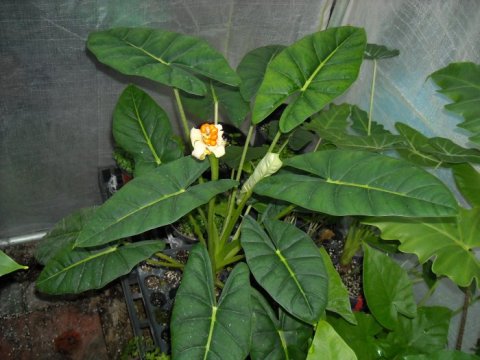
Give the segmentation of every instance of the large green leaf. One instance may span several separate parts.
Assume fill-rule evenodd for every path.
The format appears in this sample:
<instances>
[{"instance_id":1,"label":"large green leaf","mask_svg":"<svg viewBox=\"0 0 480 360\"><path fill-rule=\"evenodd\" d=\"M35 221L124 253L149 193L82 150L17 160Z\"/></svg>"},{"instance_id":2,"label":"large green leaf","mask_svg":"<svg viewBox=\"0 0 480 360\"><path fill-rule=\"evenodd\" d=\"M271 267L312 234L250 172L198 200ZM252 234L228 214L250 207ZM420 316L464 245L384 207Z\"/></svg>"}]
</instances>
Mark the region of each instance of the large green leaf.
<instances>
[{"instance_id":1,"label":"large green leaf","mask_svg":"<svg viewBox=\"0 0 480 360\"><path fill-rule=\"evenodd\" d=\"M209 182L193 186L188 186L196 180L208 166L208 162L201 162L189 157L185 157L161 166L143 176L136 177L125 185L100 207L96 210L95 215L84 227L76 241L76 246L86 247L100 245L121 238L138 234L151 229L172 223L199 206L206 203L215 195L224 192L238 183L231 180L222 180Z\"/></svg>"},{"instance_id":2,"label":"large green leaf","mask_svg":"<svg viewBox=\"0 0 480 360\"><path fill-rule=\"evenodd\" d=\"M328 301L326 309L343 317L347 321L353 324L357 324L354 314L352 313L348 290L342 282L340 275L336 270L326 250L323 247L319 249L328 274Z\"/></svg>"},{"instance_id":3,"label":"large green leaf","mask_svg":"<svg viewBox=\"0 0 480 360\"><path fill-rule=\"evenodd\" d=\"M274 58L268 66L262 83L258 91L253 111L252 120L254 124L259 123L289 98L290 102L280 118L280 130L287 133L303 122L309 117L319 111L334 99L343 93L357 78L363 58L363 54L366 43L365 31L361 28L347 27L332 28L307 36L285 49Z\"/></svg>"},{"instance_id":4,"label":"large green leaf","mask_svg":"<svg viewBox=\"0 0 480 360\"><path fill-rule=\"evenodd\" d=\"M381 333L382 328L378 322L369 314L361 312L354 312L357 324L356 326L338 317L328 316L328 322L333 326L336 331L355 352L359 360L369 360L378 358L382 351L381 346L376 337Z\"/></svg>"},{"instance_id":5,"label":"large green leaf","mask_svg":"<svg viewBox=\"0 0 480 360\"><path fill-rule=\"evenodd\" d=\"M2 251L0 249L0 276L2 276L14 271L22 269L28 269L28 266L21 265L19 264L7 255Z\"/></svg>"},{"instance_id":6,"label":"large green leaf","mask_svg":"<svg viewBox=\"0 0 480 360\"><path fill-rule=\"evenodd\" d=\"M386 339L385 346L387 358L402 358L407 355L412 354L429 354L444 349L447 344L448 333L451 315L451 310L443 307L422 307L418 309L418 315L412 319L408 319L404 317L399 317L397 325L393 332L389 333Z\"/></svg>"},{"instance_id":7,"label":"large green leaf","mask_svg":"<svg viewBox=\"0 0 480 360\"><path fill-rule=\"evenodd\" d=\"M460 164L453 166L453 173L456 185L461 193L464 197L472 206L476 207L480 207L480 173L473 168L470 164Z\"/></svg>"},{"instance_id":8,"label":"large green leaf","mask_svg":"<svg viewBox=\"0 0 480 360\"><path fill-rule=\"evenodd\" d=\"M470 140L480 146L480 65L469 62L463 62L461 63L452 63L430 75L434 82L441 88L438 92L444 94L450 98L454 102L445 106L446 109L463 116L464 121L458 126L467 130L472 133Z\"/></svg>"},{"instance_id":9,"label":"large green leaf","mask_svg":"<svg viewBox=\"0 0 480 360\"><path fill-rule=\"evenodd\" d=\"M334 215L361 215L376 214L383 217L393 213L397 216L443 216L456 214L457 210L456 200L446 186L431 174L405 161L369 152L344 150L327 150L297 156L284 160L285 165L308 172L314 176L289 173L281 173L262 180L255 187L253 192L289 202L311 210Z\"/></svg>"},{"instance_id":10,"label":"large green leaf","mask_svg":"<svg viewBox=\"0 0 480 360\"><path fill-rule=\"evenodd\" d=\"M251 51L244 56L237 67L237 72L241 80L240 91L243 97L248 101L255 96L264 78L266 68L279 52L283 50L286 47L282 45L269 45L267 46L258 48Z\"/></svg>"},{"instance_id":11,"label":"large green leaf","mask_svg":"<svg viewBox=\"0 0 480 360\"><path fill-rule=\"evenodd\" d=\"M99 250L95 250L76 248L75 249L65 248L51 259L38 277L36 285L40 291L51 294L57 294L78 293L89 290L102 288L107 284L121 276L129 273L135 265L151 256L152 254L161 250L164 248L164 242L157 240L151 240L103 248Z\"/></svg>"},{"instance_id":12,"label":"large green leaf","mask_svg":"<svg viewBox=\"0 0 480 360\"><path fill-rule=\"evenodd\" d=\"M359 135L368 135L369 121L369 117L368 113L357 106L352 104L351 111L352 129L356 131ZM379 135L384 134L392 134L384 128L384 126L372 120L370 123L370 134L375 134Z\"/></svg>"},{"instance_id":13,"label":"large green leaf","mask_svg":"<svg viewBox=\"0 0 480 360\"><path fill-rule=\"evenodd\" d=\"M181 284L176 294L176 298L172 316L171 328L172 338L172 355L174 359L234 360L243 359L248 355L251 329L251 317L252 309L248 267L243 263L238 264L230 274L217 305L215 294L211 265L206 248L199 243L191 252L186 266Z\"/></svg>"},{"instance_id":14,"label":"large green leaf","mask_svg":"<svg viewBox=\"0 0 480 360\"><path fill-rule=\"evenodd\" d=\"M406 271L386 255L381 252L369 247L368 245L364 245L363 280L364 293L367 301L368 307L378 322L388 329L392 329L396 328L401 313L409 318L416 316L416 303L413 294L412 285L410 280Z\"/></svg>"},{"instance_id":15,"label":"large green leaf","mask_svg":"<svg viewBox=\"0 0 480 360\"><path fill-rule=\"evenodd\" d=\"M396 123L395 126L398 131L405 141L406 147L398 150L400 155L412 162L424 166L437 166L441 161L433 154L434 150L429 143L429 139L421 133L408 125L401 123Z\"/></svg>"},{"instance_id":16,"label":"large green leaf","mask_svg":"<svg viewBox=\"0 0 480 360\"><path fill-rule=\"evenodd\" d=\"M409 218L379 218L369 219L365 222L381 229L383 240L399 240L401 244L398 249L404 252L416 254L422 264L431 259L433 260L432 271L438 276L447 276L458 285L464 287L469 286L474 279L480 285L480 262L473 250L480 247L480 221L480 208L460 209L458 216L453 218L434 219L426 218L413 219Z\"/></svg>"},{"instance_id":17,"label":"large green leaf","mask_svg":"<svg viewBox=\"0 0 480 360\"><path fill-rule=\"evenodd\" d=\"M214 109L217 105L224 113L233 125L240 127L250 110L249 103L244 99L240 93L239 88L229 86L216 82L211 81L206 84L208 89L204 97L200 97L182 92L182 102L187 110L198 119L206 121L208 120L212 121L214 114Z\"/></svg>"},{"instance_id":18,"label":"large green leaf","mask_svg":"<svg viewBox=\"0 0 480 360\"><path fill-rule=\"evenodd\" d=\"M450 140L445 138L436 137L428 139L428 148L426 152L434 156L439 159L443 162L450 163L462 163L467 162L476 163L480 163L480 150L464 148L456 144Z\"/></svg>"},{"instance_id":19,"label":"large green leaf","mask_svg":"<svg viewBox=\"0 0 480 360\"><path fill-rule=\"evenodd\" d=\"M197 95L203 95L206 91L205 85L195 75L201 75L232 86L239 85L239 79L235 72L230 67L224 57L205 41L199 38L161 30L144 28L116 28L108 30L90 33L87 44L88 48L97 58L101 62L124 74L141 76Z\"/></svg>"},{"instance_id":20,"label":"large green leaf","mask_svg":"<svg viewBox=\"0 0 480 360\"><path fill-rule=\"evenodd\" d=\"M327 134L325 137L339 148L354 149L379 152L391 149L398 149L399 147L403 147L403 141L401 137L394 135L385 133L383 134L373 134L369 136L360 136L344 134L335 134L331 137Z\"/></svg>"},{"instance_id":21,"label":"large green leaf","mask_svg":"<svg viewBox=\"0 0 480 360\"><path fill-rule=\"evenodd\" d=\"M357 357L354 352L345 342L340 335L338 335L332 326L324 320L320 320L317 325L315 335L311 346L310 347L306 360L322 360L326 359L333 360L357 360Z\"/></svg>"},{"instance_id":22,"label":"large green leaf","mask_svg":"<svg viewBox=\"0 0 480 360\"><path fill-rule=\"evenodd\" d=\"M47 233L39 243L35 251L35 259L44 265L62 249L66 247L72 248L75 242L84 226L91 218L95 211L95 208L85 208L75 212L61 220L54 226L52 230Z\"/></svg>"},{"instance_id":23,"label":"large green leaf","mask_svg":"<svg viewBox=\"0 0 480 360\"><path fill-rule=\"evenodd\" d=\"M144 91L133 85L129 85L122 93L117 103L113 116L113 122L112 129L115 142L134 157L136 161L150 162L156 165L177 159L182 156L182 150L177 142L173 140L173 134L171 125L167 115L163 109Z\"/></svg>"},{"instance_id":24,"label":"large green leaf","mask_svg":"<svg viewBox=\"0 0 480 360\"><path fill-rule=\"evenodd\" d=\"M253 290L252 302L253 308L253 316L252 339L250 354L251 360L266 360L301 359L306 357L308 346L308 342L313 332L312 327L292 317L280 310L281 314L280 319L278 319L271 307L261 294L257 291Z\"/></svg>"},{"instance_id":25,"label":"large green leaf","mask_svg":"<svg viewBox=\"0 0 480 360\"><path fill-rule=\"evenodd\" d=\"M328 279L321 255L313 241L303 232L291 224L279 221L265 219L264 223L267 230L268 235L257 222L250 217L246 217L242 225L241 243L248 263L252 273L259 284L285 309L291 314L304 321L311 324L316 323L325 309L327 304Z\"/></svg>"}]
</instances>

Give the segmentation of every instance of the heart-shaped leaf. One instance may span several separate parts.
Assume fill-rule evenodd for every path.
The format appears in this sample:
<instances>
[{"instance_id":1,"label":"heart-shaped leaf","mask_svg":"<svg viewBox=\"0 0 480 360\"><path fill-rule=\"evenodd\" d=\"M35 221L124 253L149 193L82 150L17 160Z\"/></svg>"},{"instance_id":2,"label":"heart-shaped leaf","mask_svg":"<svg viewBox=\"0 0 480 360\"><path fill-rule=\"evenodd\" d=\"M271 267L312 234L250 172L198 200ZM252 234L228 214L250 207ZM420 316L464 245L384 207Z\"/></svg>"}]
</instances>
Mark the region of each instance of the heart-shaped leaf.
<instances>
[{"instance_id":1,"label":"heart-shaped leaf","mask_svg":"<svg viewBox=\"0 0 480 360\"><path fill-rule=\"evenodd\" d=\"M305 358L307 353L309 340L313 332L312 327L288 315L280 309L281 313L280 319L277 318L269 304L258 291L252 290L253 294L252 298L253 312L252 342L250 352L250 357L254 360L295 359Z\"/></svg>"},{"instance_id":2,"label":"heart-shaped leaf","mask_svg":"<svg viewBox=\"0 0 480 360\"><path fill-rule=\"evenodd\" d=\"M115 142L134 157L136 161L140 161L153 163L158 166L162 163L171 161L177 159L182 156L182 150L177 142L173 138L173 134L171 125L167 115L163 109L144 91L133 85L129 85L122 93L117 103L113 116L113 122L112 129Z\"/></svg>"},{"instance_id":3,"label":"heart-shaped leaf","mask_svg":"<svg viewBox=\"0 0 480 360\"><path fill-rule=\"evenodd\" d=\"M84 226L91 218L95 211L95 208L86 208L77 211L59 221L53 228L53 229L46 234L39 243L35 251L35 259L44 265L62 249L66 247L73 248L73 246Z\"/></svg>"},{"instance_id":4,"label":"heart-shaped leaf","mask_svg":"<svg viewBox=\"0 0 480 360\"><path fill-rule=\"evenodd\" d=\"M454 176L455 182L458 188L461 193L471 206L476 207L480 207L480 193L479 189L480 179L480 173L475 170L470 164L459 164L452 167Z\"/></svg>"},{"instance_id":5,"label":"heart-shaped leaf","mask_svg":"<svg viewBox=\"0 0 480 360\"><path fill-rule=\"evenodd\" d=\"M244 359L248 354L250 342L252 309L248 267L243 263L238 264L230 274L217 304L215 295L211 264L206 248L199 243L191 252L183 276L182 282L176 294L176 298L171 320L172 346L172 357L179 360L186 359L222 359L229 360Z\"/></svg>"},{"instance_id":6,"label":"heart-shaped leaf","mask_svg":"<svg viewBox=\"0 0 480 360\"><path fill-rule=\"evenodd\" d=\"M296 317L310 324L316 323L327 306L328 293L328 282L327 275L322 258L314 242L303 232L291 224L279 221L266 219L264 222L268 235L257 222L250 217L246 217L242 225L241 243L248 263L252 273L257 281L283 308Z\"/></svg>"},{"instance_id":7,"label":"heart-shaped leaf","mask_svg":"<svg viewBox=\"0 0 480 360\"><path fill-rule=\"evenodd\" d=\"M283 50L271 61L266 70L264 79L258 91L253 111L252 122L258 124L288 99L292 99L280 119L280 131L288 132L305 121L309 117L319 111L334 99L343 93L357 78L362 61L366 40L365 32L362 28L347 27L332 28L309 35Z\"/></svg>"},{"instance_id":8,"label":"heart-shaped leaf","mask_svg":"<svg viewBox=\"0 0 480 360\"><path fill-rule=\"evenodd\" d=\"M388 358L404 358L403 356L410 354L429 354L443 349L447 346L448 333L451 315L451 310L443 307L422 307L418 309L418 315L412 319L408 319L403 317L399 317L397 325L393 332L389 333L386 339L388 344L392 344L391 348L395 353L388 353Z\"/></svg>"},{"instance_id":9,"label":"heart-shaped leaf","mask_svg":"<svg viewBox=\"0 0 480 360\"><path fill-rule=\"evenodd\" d=\"M19 264L7 255L2 251L0 249L0 276L2 276L14 271L22 269L28 269L28 266L21 265Z\"/></svg>"},{"instance_id":10,"label":"heart-shaped leaf","mask_svg":"<svg viewBox=\"0 0 480 360\"><path fill-rule=\"evenodd\" d=\"M480 247L480 221L480 208L460 209L458 216L453 218L443 218L437 219L421 218L417 219L407 218L380 218L368 219L366 223L378 227L382 232L381 237L386 240L400 240L399 250L408 253L416 254L422 264L431 259L433 260L432 270L438 276L447 276L459 286L466 287L470 285L474 279L479 285L480 277L480 263L473 250Z\"/></svg>"},{"instance_id":11,"label":"heart-shaped leaf","mask_svg":"<svg viewBox=\"0 0 480 360\"><path fill-rule=\"evenodd\" d=\"M164 242L157 240L151 240L103 248L99 250L95 250L76 248L75 249L65 248L51 259L38 277L36 285L40 291L51 294L57 294L78 293L89 290L102 288L107 284L121 276L127 274L140 262L148 258L154 253L164 249Z\"/></svg>"},{"instance_id":12,"label":"heart-shaped leaf","mask_svg":"<svg viewBox=\"0 0 480 360\"><path fill-rule=\"evenodd\" d=\"M347 104L343 104L339 105L331 104L328 109L325 109L313 116L310 121L305 123L303 127L308 130L315 132L318 136L323 137L327 134L334 134L339 136L347 132L348 120L351 110L351 105Z\"/></svg>"},{"instance_id":13,"label":"heart-shaped leaf","mask_svg":"<svg viewBox=\"0 0 480 360\"><path fill-rule=\"evenodd\" d=\"M95 215L84 227L76 241L76 246L86 247L100 245L121 238L138 234L154 228L170 224L177 220L199 206L208 202L214 195L224 192L238 183L231 180L223 180L213 181L193 186L188 186L199 177L208 166L208 162L200 162L190 157L185 157L156 168L143 176L136 177L125 185L100 207L96 210Z\"/></svg>"},{"instance_id":14,"label":"heart-shaped leaf","mask_svg":"<svg viewBox=\"0 0 480 360\"><path fill-rule=\"evenodd\" d=\"M441 88L438 92L447 96L454 102L445 106L446 109L462 116L466 120L458 125L458 126L467 130L472 133L470 140L480 146L480 65L469 62L462 62L460 63L452 63L430 75L433 81Z\"/></svg>"},{"instance_id":15,"label":"heart-shaped leaf","mask_svg":"<svg viewBox=\"0 0 480 360\"><path fill-rule=\"evenodd\" d=\"M243 97L249 102L256 94L264 78L266 68L279 52L283 50L286 47L282 45L269 45L267 46L258 48L253 50L246 54L240 62L237 68L237 72L241 80L240 91Z\"/></svg>"},{"instance_id":16,"label":"heart-shaped leaf","mask_svg":"<svg viewBox=\"0 0 480 360\"><path fill-rule=\"evenodd\" d=\"M364 59L375 60L390 58L398 56L400 54L399 50L395 49L389 49L386 47L387 46L368 43L366 46L364 55Z\"/></svg>"},{"instance_id":17,"label":"heart-shaped leaf","mask_svg":"<svg viewBox=\"0 0 480 360\"><path fill-rule=\"evenodd\" d=\"M410 280L406 271L386 255L381 252L369 247L368 245L364 245L363 282L364 292L369 309L379 323L389 329L396 329L400 313L410 318L416 316L416 303L413 294L412 285Z\"/></svg>"},{"instance_id":18,"label":"heart-shaped leaf","mask_svg":"<svg viewBox=\"0 0 480 360\"><path fill-rule=\"evenodd\" d=\"M284 164L314 175L310 176L290 173L279 173L261 181L254 188L255 193L290 202L310 210L335 215L361 215L376 214L383 217L393 213L399 216L443 216L457 214L456 200L446 186L430 173L405 161L369 152L342 150L327 150L296 156L285 160Z\"/></svg>"},{"instance_id":19,"label":"heart-shaped leaf","mask_svg":"<svg viewBox=\"0 0 480 360\"><path fill-rule=\"evenodd\" d=\"M87 47L97 58L101 62L124 74L141 76L160 83L177 88L192 94L204 95L206 91L205 84L195 75L201 75L226 84L234 86L239 85L239 78L222 55L205 41L199 38L161 30L144 28L115 28L109 30L90 33L87 43Z\"/></svg>"},{"instance_id":20,"label":"heart-shaped leaf","mask_svg":"<svg viewBox=\"0 0 480 360\"><path fill-rule=\"evenodd\" d=\"M349 360L357 360L357 357L354 352L336 332L330 324L324 320L320 320L317 325L315 335L311 346L310 347L306 360L336 359Z\"/></svg>"},{"instance_id":21,"label":"heart-shaped leaf","mask_svg":"<svg viewBox=\"0 0 480 360\"><path fill-rule=\"evenodd\" d=\"M330 258L325 249L322 247L319 249L328 274L329 283L328 281L328 301L326 309L343 317L347 321L353 324L357 324L354 314L352 313L348 290L342 282L340 275L336 270Z\"/></svg>"},{"instance_id":22,"label":"heart-shaped leaf","mask_svg":"<svg viewBox=\"0 0 480 360\"><path fill-rule=\"evenodd\" d=\"M353 149L357 149L361 150L379 152L391 149L396 149L404 147L402 138L396 135L388 134L373 134L369 136L359 136L344 134L333 134L331 138L327 133L325 138L340 148Z\"/></svg>"}]
</instances>

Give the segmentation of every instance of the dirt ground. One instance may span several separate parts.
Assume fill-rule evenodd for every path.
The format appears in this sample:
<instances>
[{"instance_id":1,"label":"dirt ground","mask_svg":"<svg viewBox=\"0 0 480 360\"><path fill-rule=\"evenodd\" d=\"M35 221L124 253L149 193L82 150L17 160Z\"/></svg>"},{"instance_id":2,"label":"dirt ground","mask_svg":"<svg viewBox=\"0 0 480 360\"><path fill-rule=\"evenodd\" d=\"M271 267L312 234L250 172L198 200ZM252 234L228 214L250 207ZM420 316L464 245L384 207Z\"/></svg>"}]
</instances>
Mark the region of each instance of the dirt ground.
<instances>
[{"instance_id":1,"label":"dirt ground","mask_svg":"<svg viewBox=\"0 0 480 360\"><path fill-rule=\"evenodd\" d=\"M58 360L62 359L85 360L119 359L123 349L129 340L134 338L120 282L114 282L101 291L89 292L78 296L54 297L39 293L35 287L35 281L41 270L41 266L36 263L33 257L34 243L24 245L17 245L3 250L18 262L29 266L29 270L16 272L0 278L0 359L5 360L13 359L18 360L43 359Z\"/></svg>"}]
</instances>

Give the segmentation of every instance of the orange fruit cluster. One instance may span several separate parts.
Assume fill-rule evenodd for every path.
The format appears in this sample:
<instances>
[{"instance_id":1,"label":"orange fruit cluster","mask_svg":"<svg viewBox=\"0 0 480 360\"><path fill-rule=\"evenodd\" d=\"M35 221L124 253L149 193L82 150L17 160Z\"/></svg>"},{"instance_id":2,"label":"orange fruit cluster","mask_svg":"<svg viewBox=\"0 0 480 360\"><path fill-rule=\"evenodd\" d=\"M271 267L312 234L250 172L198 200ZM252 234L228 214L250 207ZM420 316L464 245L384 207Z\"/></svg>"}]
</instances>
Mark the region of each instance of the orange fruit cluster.
<instances>
[{"instance_id":1,"label":"orange fruit cluster","mask_svg":"<svg viewBox=\"0 0 480 360\"><path fill-rule=\"evenodd\" d=\"M205 123L201 125L200 129L202 136L203 141L206 145L211 146L215 146L217 145L218 133L218 128L213 124L211 124Z\"/></svg>"}]
</instances>

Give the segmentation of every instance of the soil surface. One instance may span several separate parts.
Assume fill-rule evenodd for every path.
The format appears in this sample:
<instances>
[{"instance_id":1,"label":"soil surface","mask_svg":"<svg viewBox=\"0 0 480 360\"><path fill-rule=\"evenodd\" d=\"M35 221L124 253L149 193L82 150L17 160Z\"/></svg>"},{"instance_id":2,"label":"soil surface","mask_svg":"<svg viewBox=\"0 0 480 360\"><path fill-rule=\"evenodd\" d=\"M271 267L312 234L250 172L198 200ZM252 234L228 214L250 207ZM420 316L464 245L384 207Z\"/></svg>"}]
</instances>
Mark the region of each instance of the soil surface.
<instances>
[{"instance_id":1,"label":"soil surface","mask_svg":"<svg viewBox=\"0 0 480 360\"><path fill-rule=\"evenodd\" d=\"M38 292L35 287L35 281L41 270L41 266L35 261L33 254L36 243L12 246L2 250L19 263L30 267L27 271L22 270L0 277L0 359L5 360L13 359L17 360L44 359L54 360L67 359L77 360L94 359L119 359L123 348L133 336L120 282L114 282L102 290L74 296L49 296Z\"/></svg>"}]
</instances>

